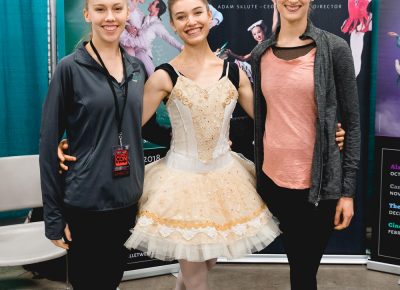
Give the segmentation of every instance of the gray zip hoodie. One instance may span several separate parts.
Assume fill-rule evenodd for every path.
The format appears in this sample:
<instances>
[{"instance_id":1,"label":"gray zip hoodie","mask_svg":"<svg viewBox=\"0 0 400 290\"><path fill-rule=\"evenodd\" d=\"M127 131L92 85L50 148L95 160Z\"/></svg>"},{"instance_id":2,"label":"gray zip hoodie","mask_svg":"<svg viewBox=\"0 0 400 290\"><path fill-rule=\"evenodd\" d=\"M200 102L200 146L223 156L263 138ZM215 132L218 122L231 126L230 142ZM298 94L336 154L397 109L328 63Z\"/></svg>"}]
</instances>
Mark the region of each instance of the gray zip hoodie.
<instances>
[{"instance_id":1,"label":"gray zip hoodie","mask_svg":"<svg viewBox=\"0 0 400 290\"><path fill-rule=\"evenodd\" d=\"M302 37L314 39L316 46L316 53L314 67L315 101L317 106L316 135L312 164L312 184L309 195L308 201L317 205L320 200L335 199L342 197L354 197L356 188L356 176L360 155L360 134L359 103L353 61L351 51L345 40L331 33L317 28L309 21L305 32ZM262 197L266 193L261 183L263 156L263 139L267 109L265 99L261 90L261 83L260 62L263 55L277 40L277 33L259 45L251 52L254 81L255 147L255 162L257 173L257 188ZM339 117L346 134L345 144L342 157L335 140L336 125ZM283 79L283 91L285 84Z\"/></svg>"},{"instance_id":2,"label":"gray zip hoodie","mask_svg":"<svg viewBox=\"0 0 400 290\"><path fill-rule=\"evenodd\" d=\"M43 108L40 138L40 168L46 230L46 235L49 239L56 240L62 237L65 224L63 211L64 207L75 208L92 211L104 211L124 208L135 204L141 196L143 186L144 166L141 132L142 100L146 73L141 62L125 53L124 60L128 79L119 84L115 79L113 83L121 110L124 98L124 82L129 81L128 97L122 125L123 135L123 142L130 145L130 177L113 178L112 171L112 147L118 145L118 132L113 95L106 78L105 71L88 53L82 43L75 52L61 60L52 78ZM57 155L57 146L65 131L69 144L69 154L77 157L77 161L69 164L69 170L60 176Z\"/></svg>"}]
</instances>

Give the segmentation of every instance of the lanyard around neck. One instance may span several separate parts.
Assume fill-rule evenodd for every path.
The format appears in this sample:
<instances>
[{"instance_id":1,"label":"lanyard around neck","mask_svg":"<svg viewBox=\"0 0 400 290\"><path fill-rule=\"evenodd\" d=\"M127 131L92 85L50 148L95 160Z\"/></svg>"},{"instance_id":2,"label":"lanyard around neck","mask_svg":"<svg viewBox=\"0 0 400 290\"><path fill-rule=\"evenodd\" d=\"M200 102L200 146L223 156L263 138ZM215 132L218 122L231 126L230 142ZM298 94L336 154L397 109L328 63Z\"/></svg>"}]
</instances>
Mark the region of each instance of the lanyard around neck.
<instances>
[{"instance_id":1,"label":"lanyard around neck","mask_svg":"<svg viewBox=\"0 0 400 290\"><path fill-rule=\"evenodd\" d=\"M105 72L107 80L113 94L115 109L115 118L117 122L119 143L122 147L122 123L128 95L128 84L126 68L124 60L124 55L122 49L120 48L122 59L123 70L124 78L124 99L123 103L122 112L120 113L118 101L114 86L112 82L112 77L106 67L99 53L95 47L92 41L93 40L90 40L90 44L99 61Z\"/></svg>"}]
</instances>

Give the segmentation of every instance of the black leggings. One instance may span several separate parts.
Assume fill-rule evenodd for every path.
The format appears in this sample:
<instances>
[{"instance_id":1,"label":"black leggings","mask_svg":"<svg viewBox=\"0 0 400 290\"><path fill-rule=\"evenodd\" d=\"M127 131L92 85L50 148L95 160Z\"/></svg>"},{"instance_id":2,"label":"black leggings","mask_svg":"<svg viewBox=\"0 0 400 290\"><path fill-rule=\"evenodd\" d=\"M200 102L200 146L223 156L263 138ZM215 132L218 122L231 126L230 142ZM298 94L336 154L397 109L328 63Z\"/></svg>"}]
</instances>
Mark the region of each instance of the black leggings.
<instances>
[{"instance_id":1,"label":"black leggings","mask_svg":"<svg viewBox=\"0 0 400 290\"><path fill-rule=\"evenodd\" d=\"M128 251L123 245L129 236L129 231L134 225L137 209L137 205L131 207L122 209L103 212L94 212L66 209L66 219L71 232L72 240L68 253L69 269L69 278L74 290L86 290L90 289L103 290L115 290L118 286L121 280L125 267L128 255Z\"/></svg>"},{"instance_id":2,"label":"black leggings","mask_svg":"<svg viewBox=\"0 0 400 290\"><path fill-rule=\"evenodd\" d=\"M334 218L337 200L330 200L320 201L318 207L308 202L309 189L301 190L290 189L277 186L268 176L264 175L263 185L264 193L268 207L273 214L279 219L283 243L289 261L290 269L291 290L317 290L317 285L316 276L322 256L334 226Z\"/></svg>"}]
</instances>

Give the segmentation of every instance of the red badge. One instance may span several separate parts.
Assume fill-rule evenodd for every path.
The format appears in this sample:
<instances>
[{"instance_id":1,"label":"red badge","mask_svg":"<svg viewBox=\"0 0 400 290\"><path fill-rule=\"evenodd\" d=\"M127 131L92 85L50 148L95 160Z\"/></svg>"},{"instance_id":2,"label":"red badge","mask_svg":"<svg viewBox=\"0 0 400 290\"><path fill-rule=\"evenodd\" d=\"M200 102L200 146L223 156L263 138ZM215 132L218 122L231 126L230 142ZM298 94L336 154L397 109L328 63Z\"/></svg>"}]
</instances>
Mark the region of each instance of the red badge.
<instances>
[{"instance_id":1,"label":"red badge","mask_svg":"<svg viewBox=\"0 0 400 290\"><path fill-rule=\"evenodd\" d=\"M117 146L113 147L113 175L114 177L118 177L129 176L130 174L129 150L129 145L124 145L126 146Z\"/></svg>"}]
</instances>

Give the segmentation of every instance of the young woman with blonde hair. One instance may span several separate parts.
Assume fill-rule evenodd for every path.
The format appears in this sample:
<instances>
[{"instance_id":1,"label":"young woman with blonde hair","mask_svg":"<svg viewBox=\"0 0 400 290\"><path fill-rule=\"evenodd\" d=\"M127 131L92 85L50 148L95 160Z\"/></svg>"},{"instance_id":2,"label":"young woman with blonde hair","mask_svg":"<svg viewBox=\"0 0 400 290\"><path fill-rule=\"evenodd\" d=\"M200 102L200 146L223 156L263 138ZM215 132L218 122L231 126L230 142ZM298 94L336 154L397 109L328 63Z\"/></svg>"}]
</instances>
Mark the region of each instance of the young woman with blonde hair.
<instances>
[{"instance_id":1,"label":"young woman with blonde hair","mask_svg":"<svg viewBox=\"0 0 400 290\"><path fill-rule=\"evenodd\" d=\"M46 235L56 245L68 250L70 280L74 290L87 289L115 290L122 277L128 253L123 244L129 236L129 229L133 226L137 209L137 202L142 193L144 168L141 134L142 99L146 74L141 62L125 53L119 46L119 39L129 15L128 0L123 0L85 0L84 17L85 21L91 24L91 41L79 44L75 52L60 61L51 82L43 109L42 118L40 146L40 165ZM57 155L57 145L65 131L68 138L70 153L77 157L76 162L70 164L69 171L60 176Z\"/></svg>"}]
</instances>

